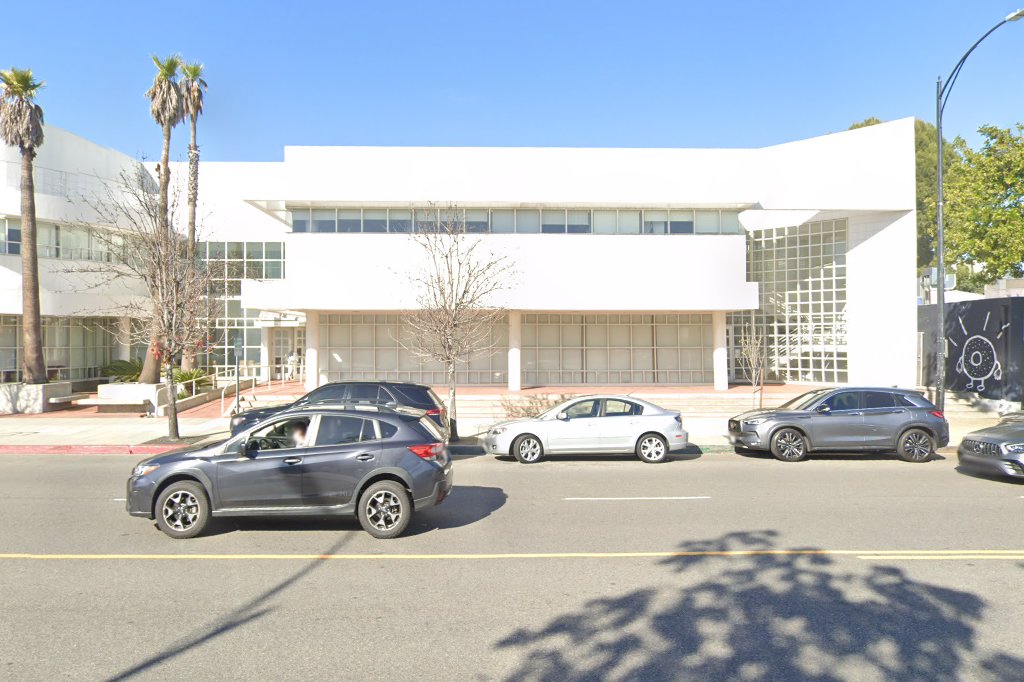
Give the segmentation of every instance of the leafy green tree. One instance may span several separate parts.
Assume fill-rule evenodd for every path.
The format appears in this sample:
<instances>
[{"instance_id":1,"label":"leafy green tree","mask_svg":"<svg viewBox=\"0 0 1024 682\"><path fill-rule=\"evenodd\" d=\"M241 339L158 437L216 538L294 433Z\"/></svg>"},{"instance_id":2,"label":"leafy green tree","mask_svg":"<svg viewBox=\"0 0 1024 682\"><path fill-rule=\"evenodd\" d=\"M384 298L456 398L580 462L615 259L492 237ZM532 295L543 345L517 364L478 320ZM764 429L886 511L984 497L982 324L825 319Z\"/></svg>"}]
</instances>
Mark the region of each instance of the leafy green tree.
<instances>
[{"instance_id":1,"label":"leafy green tree","mask_svg":"<svg viewBox=\"0 0 1024 682\"><path fill-rule=\"evenodd\" d=\"M44 83L35 80L31 69L12 69L0 72L0 138L8 145L19 149L21 157L21 241L23 325L22 381L31 384L47 383L48 379L43 355L39 284L33 168L37 148L44 142L43 109L34 100Z\"/></svg>"},{"instance_id":2,"label":"leafy green tree","mask_svg":"<svg viewBox=\"0 0 1024 682\"><path fill-rule=\"evenodd\" d=\"M946 184L947 240L951 263L959 267L961 289L978 290L985 284L1004 277L1024 277L1024 157L1024 124L1018 124L1013 130L987 125L979 129L984 141L978 150L971 149L963 139L957 137L953 146L960 161L951 168Z\"/></svg>"},{"instance_id":3,"label":"leafy green tree","mask_svg":"<svg viewBox=\"0 0 1024 682\"><path fill-rule=\"evenodd\" d=\"M917 236L917 260L919 268L933 267L935 263L937 173L937 142L936 127L932 124L917 118L915 125ZM953 165L957 163L958 157L952 145L944 141L944 170L947 174ZM850 130L883 123L878 117L870 117L850 126Z\"/></svg>"}]
</instances>

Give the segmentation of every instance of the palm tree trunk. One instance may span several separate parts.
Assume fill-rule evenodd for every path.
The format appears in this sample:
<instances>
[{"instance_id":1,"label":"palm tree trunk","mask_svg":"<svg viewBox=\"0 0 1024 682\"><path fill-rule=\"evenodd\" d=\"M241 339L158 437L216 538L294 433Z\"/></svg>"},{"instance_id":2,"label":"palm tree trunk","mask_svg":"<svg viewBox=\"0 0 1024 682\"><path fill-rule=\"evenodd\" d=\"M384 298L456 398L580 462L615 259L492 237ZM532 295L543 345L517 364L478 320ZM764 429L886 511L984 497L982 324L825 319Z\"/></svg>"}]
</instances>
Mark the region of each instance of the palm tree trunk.
<instances>
[{"instance_id":1,"label":"palm tree trunk","mask_svg":"<svg viewBox=\"0 0 1024 682\"><path fill-rule=\"evenodd\" d=\"M21 148L21 221L22 237L21 250L22 272L23 344L22 362L23 372L22 381L31 384L42 384L48 382L42 347L42 336L39 285L36 221L34 194L33 165L34 148Z\"/></svg>"},{"instance_id":2,"label":"palm tree trunk","mask_svg":"<svg viewBox=\"0 0 1024 682\"><path fill-rule=\"evenodd\" d=\"M188 262L194 266L196 238L196 212L198 192L199 158L199 152L197 144L197 117L192 115L191 120L189 151L188 204L188 236L186 245ZM183 353L181 363L182 370L189 371L195 368L195 351L190 350Z\"/></svg>"},{"instance_id":3,"label":"palm tree trunk","mask_svg":"<svg viewBox=\"0 0 1024 682\"><path fill-rule=\"evenodd\" d=\"M159 177L158 229L165 232L169 229L168 212L168 200L170 173L169 168L169 152L171 136L171 127L169 123L163 126L163 141ZM158 330L154 328L151 332L150 346L145 358L143 368L139 379L140 383L155 384L160 382L160 356L157 352L159 335Z\"/></svg>"}]
</instances>

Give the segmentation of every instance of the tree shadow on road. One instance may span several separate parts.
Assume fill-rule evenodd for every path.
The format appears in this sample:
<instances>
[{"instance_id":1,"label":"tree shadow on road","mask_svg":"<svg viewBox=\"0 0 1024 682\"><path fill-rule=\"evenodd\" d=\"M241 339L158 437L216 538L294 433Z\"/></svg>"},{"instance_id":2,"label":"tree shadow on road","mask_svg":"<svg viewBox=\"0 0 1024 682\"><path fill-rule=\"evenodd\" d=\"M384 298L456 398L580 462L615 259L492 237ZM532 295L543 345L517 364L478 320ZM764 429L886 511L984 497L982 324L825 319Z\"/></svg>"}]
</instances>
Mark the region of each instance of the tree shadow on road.
<instances>
[{"instance_id":1,"label":"tree shadow on road","mask_svg":"<svg viewBox=\"0 0 1024 682\"><path fill-rule=\"evenodd\" d=\"M520 651L521 663L508 677L515 680L666 679L721 680L957 680L972 676L963 669L976 653L975 628L982 616L986 603L975 594L912 580L899 568L870 565L843 566L824 554L775 554L777 534L773 531L733 532L712 540L682 543L680 553L662 562L676 573L672 584L640 588L614 597L591 600L581 610L562 615L535 629L521 628L499 641L496 648ZM1003 653L981 662L982 670L997 675L1024 670L1024 660ZM724 557L722 552L752 552Z\"/></svg>"},{"instance_id":2,"label":"tree shadow on road","mask_svg":"<svg viewBox=\"0 0 1024 682\"><path fill-rule=\"evenodd\" d=\"M274 598L306 577L327 562L321 559L314 559L305 564L302 568L245 603L239 606L223 617L211 623L194 635L184 638L155 654L109 678L110 682L130 679L138 675L149 672L166 662L178 656L203 646L223 635L254 622L274 610L270 603ZM337 540L320 554L327 555L337 553L350 539L345 537ZM224 676L225 671L211 671L214 677Z\"/></svg>"}]
</instances>

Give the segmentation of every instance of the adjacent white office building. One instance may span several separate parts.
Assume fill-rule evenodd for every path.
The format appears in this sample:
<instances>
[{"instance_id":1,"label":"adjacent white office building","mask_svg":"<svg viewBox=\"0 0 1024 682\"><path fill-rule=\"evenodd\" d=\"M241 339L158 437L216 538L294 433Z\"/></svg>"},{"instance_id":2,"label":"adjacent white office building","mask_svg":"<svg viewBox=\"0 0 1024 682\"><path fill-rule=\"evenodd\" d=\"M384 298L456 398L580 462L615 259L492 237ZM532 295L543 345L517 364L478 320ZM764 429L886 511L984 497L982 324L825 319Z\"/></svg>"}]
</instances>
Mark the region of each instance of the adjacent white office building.
<instances>
[{"instance_id":1,"label":"adjacent white office building","mask_svg":"<svg viewBox=\"0 0 1024 682\"><path fill-rule=\"evenodd\" d=\"M517 270L496 302L508 312L492 331L492 347L460 369L460 382L515 390L528 386L704 385L720 389L745 378L737 341L743 329L753 329L767 341L769 378L788 382L914 385L917 353L916 309L914 125L909 119L761 149L701 149L285 147L282 161L252 163L202 162L201 174L202 254L223 280L222 311L203 362L213 370L228 370L236 359L252 373L277 376L301 370L308 386L339 379L382 378L443 384L444 369L409 352L403 313L417 305L410 275L422 268L422 253L409 232L455 207L484 251L508 257ZM96 258L83 235L79 184L111 177L132 159L51 128L37 163L40 222L54 226L40 242L40 256L50 272L61 259ZM129 353L113 336L77 334L76 328L102 330L118 323L108 299L124 292L66 292L51 280L44 281L43 312L55 330L46 355L70 377L95 373L103 359ZM0 209L0 365L6 381L17 374L19 290L17 153L4 148ZM174 164L175 178L184 181L185 164Z\"/></svg>"}]
</instances>

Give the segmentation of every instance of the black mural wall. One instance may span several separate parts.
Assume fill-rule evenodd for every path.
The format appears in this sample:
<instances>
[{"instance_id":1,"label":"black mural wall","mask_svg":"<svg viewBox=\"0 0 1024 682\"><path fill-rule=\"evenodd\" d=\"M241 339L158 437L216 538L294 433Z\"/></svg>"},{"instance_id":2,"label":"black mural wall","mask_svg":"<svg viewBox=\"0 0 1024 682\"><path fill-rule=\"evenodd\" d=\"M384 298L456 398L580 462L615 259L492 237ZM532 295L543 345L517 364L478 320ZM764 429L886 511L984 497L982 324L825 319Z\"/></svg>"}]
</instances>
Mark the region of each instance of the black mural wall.
<instances>
[{"instance_id":1,"label":"black mural wall","mask_svg":"<svg viewBox=\"0 0 1024 682\"><path fill-rule=\"evenodd\" d=\"M945 330L948 352L946 364L946 388L952 391L973 393L985 398L1021 401L1024 393L1024 367L1024 298L999 298L946 304ZM923 333L924 377L928 385L934 384L937 305L918 306L918 331Z\"/></svg>"}]
</instances>

